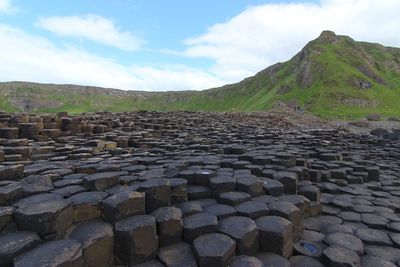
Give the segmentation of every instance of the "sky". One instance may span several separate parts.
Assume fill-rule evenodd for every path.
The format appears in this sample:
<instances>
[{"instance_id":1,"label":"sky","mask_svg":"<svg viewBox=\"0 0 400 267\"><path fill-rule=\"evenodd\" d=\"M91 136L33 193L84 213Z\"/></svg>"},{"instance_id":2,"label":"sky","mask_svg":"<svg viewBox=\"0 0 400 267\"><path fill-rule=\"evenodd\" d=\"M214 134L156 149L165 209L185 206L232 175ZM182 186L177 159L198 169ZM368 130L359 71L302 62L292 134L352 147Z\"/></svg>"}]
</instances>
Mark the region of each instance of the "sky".
<instances>
[{"instance_id":1,"label":"sky","mask_svg":"<svg viewBox=\"0 0 400 267\"><path fill-rule=\"evenodd\" d=\"M0 81L29 81L33 82L88 85L131 90L163 91L172 90L200 90L240 81L275 63L288 60L311 40L317 38L323 30L331 30L342 35L348 35L357 40L373 42L396 47L400 47L400 0L182 0L0 0Z\"/></svg>"}]
</instances>

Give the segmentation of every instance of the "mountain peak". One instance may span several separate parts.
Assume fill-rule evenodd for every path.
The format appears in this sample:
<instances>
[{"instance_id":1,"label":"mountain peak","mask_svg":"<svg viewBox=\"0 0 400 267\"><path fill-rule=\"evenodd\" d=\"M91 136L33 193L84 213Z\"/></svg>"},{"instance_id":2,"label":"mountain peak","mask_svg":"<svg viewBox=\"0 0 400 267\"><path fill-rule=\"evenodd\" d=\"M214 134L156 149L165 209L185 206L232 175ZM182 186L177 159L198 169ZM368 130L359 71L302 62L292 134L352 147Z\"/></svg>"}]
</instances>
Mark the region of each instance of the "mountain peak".
<instances>
[{"instance_id":1,"label":"mountain peak","mask_svg":"<svg viewBox=\"0 0 400 267\"><path fill-rule=\"evenodd\" d=\"M323 31L317 39L320 42L325 44L330 43L334 43L338 40L338 36L332 31L327 30Z\"/></svg>"}]
</instances>

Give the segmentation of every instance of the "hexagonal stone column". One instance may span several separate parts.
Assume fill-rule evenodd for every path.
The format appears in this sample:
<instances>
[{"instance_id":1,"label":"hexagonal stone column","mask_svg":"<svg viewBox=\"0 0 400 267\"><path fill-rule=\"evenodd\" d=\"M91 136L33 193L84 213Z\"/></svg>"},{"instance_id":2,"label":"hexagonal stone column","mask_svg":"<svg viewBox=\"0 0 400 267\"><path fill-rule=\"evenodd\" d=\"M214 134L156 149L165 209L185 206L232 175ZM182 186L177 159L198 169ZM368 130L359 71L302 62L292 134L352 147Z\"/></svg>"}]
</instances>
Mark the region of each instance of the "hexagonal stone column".
<instances>
[{"instance_id":1,"label":"hexagonal stone column","mask_svg":"<svg viewBox=\"0 0 400 267\"><path fill-rule=\"evenodd\" d=\"M104 190L113 186L117 184L118 183L119 173L117 172L105 172L103 173L97 173L88 175L84 177L83 178L83 184L88 190L93 191L97 191Z\"/></svg>"},{"instance_id":2,"label":"hexagonal stone column","mask_svg":"<svg viewBox=\"0 0 400 267\"><path fill-rule=\"evenodd\" d=\"M17 257L14 261L14 267L27 267L50 266L83 266L82 247L78 241L69 239L70 240L61 240L48 242L33 249Z\"/></svg>"},{"instance_id":3,"label":"hexagonal stone column","mask_svg":"<svg viewBox=\"0 0 400 267\"><path fill-rule=\"evenodd\" d=\"M140 184L138 191L145 192L146 200L146 212L149 213L161 207L168 206L171 204L171 189L170 180L163 178L152 178Z\"/></svg>"},{"instance_id":4,"label":"hexagonal stone column","mask_svg":"<svg viewBox=\"0 0 400 267\"><path fill-rule=\"evenodd\" d=\"M256 223L251 219L246 217L238 216L234 216L224 219L219 222L219 232L223 233L233 238L236 242L236 254L245 254L249 255L253 254L258 251L259 243L259 232Z\"/></svg>"},{"instance_id":5,"label":"hexagonal stone column","mask_svg":"<svg viewBox=\"0 0 400 267\"><path fill-rule=\"evenodd\" d=\"M168 179L170 180L171 190L171 204L174 204L184 202L188 200L187 183L188 183L186 179L178 178L171 178L173 179Z\"/></svg>"},{"instance_id":6,"label":"hexagonal stone column","mask_svg":"<svg viewBox=\"0 0 400 267\"><path fill-rule=\"evenodd\" d=\"M164 247L159 250L158 257L162 263L167 266L186 267L197 267L196 259L192 251L191 244L180 242L169 246Z\"/></svg>"},{"instance_id":7,"label":"hexagonal stone column","mask_svg":"<svg viewBox=\"0 0 400 267\"><path fill-rule=\"evenodd\" d=\"M156 222L154 217L149 215L137 215L121 220L115 224L115 252L118 262L129 266L147 261L153 259L157 255L158 245L158 237L156 231Z\"/></svg>"},{"instance_id":8,"label":"hexagonal stone column","mask_svg":"<svg viewBox=\"0 0 400 267\"><path fill-rule=\"evenodd\" d=\"M207 234L197 237L193 242L193 249L199 265L199 267L212 267L227 266L228 264L235 255L236 246L235 241L228 236L223 234L217 233L210 233L212 234Z\"/></svg>"},{"instance_id":9,"label":"hexagonal stone column","mask_svg":"<svg viewBox=\"0 0 400 267\"><path fill-rule=\"evenodd\" d=\"M304 213L301 212L301 210L291 203L282 201L277 201L279 202L273 202L269 204L270 214L270 215L274 215L279 216L285 218L289 220L293 223L293 236L294 240L296 240L300 237L303 227Z\"/></svg>"},{"instance_id":10,"label":"hexagonal stone column","mask_svg":"<svg viewBox=\"0 0 400 267\"><path fill-rule=\"evenodd\" d=\"M98 191L92 192L85 192L74 195L67 199L72 203L73 209L73 218L74 222L78 222L87 221L93 219L99 218L101 213L101 201L109 195L107 193Z\"/></svg>"},{"instance_id":11,"label":"hexagonal stone column","mask_svg":"<svg viewBox=\"0 0 400 267\"><path fill-rule=\"evenodd\" d=\"M264 267L264 265L261 260L253 256L243 255L238 255L240 256L235 256L232 260L229 265L229 267L243 267L247 266L254 267Z\"/></svg>"},{"instance_id":12,"label":"hexagonal stone column","mask_svg":"<svg viewBox=\"0 0 400 267\"><path fill-rule=\"evenodd\" d=\"M333 246L327 248L323 251L321 260L324 265L329 266L360 266L360 259L358 255L357 255L355 251L347 249L343 247Z\"/></svg>"},{"instance_id":13,"label":"hexagonal stone column","mask_svg":"<svg viewBox=\"0 0 400 267\"><path fill-rule=\"evenodd\" d=\"M296 194L297 192L298 175L297 174L293 172L288 172L282 171L273 175L273 179L278 181L284 185L286 194Z\"/></svg>"},{"instance_id":14,"label":"hexagonal stone column","mask_svg":"<svg viewBox=\"0 0 400 267\"><path fill-rule=\"evenodd\" d=\"M264 193L263 184L260 179L252 175L238 175L237 178L237 190L240 191L245 192L251 195L252 196L258 196Z\"/></svg>"},{"instance_id":15,"label":"hexagonal stone column","mask_svg":"<svg viewBox=\"0 0 400 267\"><path fill-rule=\"evenodd\" d=\"M218 230L218 223L217 218L215 215L207 213L202 212L184 218L183 222L184 232L184 240L187 242L191 242L197 237L203 234L215 232Z\"/></svg>"},{"instance_id":16,"label":"hexagonal stone column","mask_svg":"<svg viewBox=\"0 0 400 267\"><path fill-rule=\"evenodd\" d=\"M293 224L288 220L284 218L276 216L266 216L256 219L259 230L260 238L260 250L267 252L270 252L278 254L286 258L288 258L292 255L293 251L293 239L292 234Z\"/></svg>"},{"instance_id":17,"label":"hexagonal stone column","mask_svg":"<svg viewBox=\"0 0 400 267\"><path fill-rule=\"evenodd\" d=\"M73 209L68 201L61 199L57 199L44 202L34 203L34 204L25 206L17 209L15 213L15 220L20 230L25 230L38 233L42 238L50 240L61 237L72 224L73 220Z\"/></svg>"},{"instance_id":18,"label":"hexagonal stone column","mask_svg":"<svg viewBox=\"0 0 400 267\"><path fill-rule=\"evenodd\" d=\"M83 248L83 257L85 265L89 266L98 267L108 267L114 263L114 237L113 226L105 222L98 220L100 221L94 221L81 223L75 226L74 228L68 236L71 240L72 239L76 240L80 242Z\"/></svg>"},{"instance_id":19,"label":"hexagonal stone column","mask_svg":"<svg viewBox=\"0 0 400 267\"><path fill-rule=\"evenodd\" d=\"M12 233L4 234L0 236L0 266L9 267L13 267L13 259L17 256L23 253L32 249L40 243L40 237L36 233L32 232L16 232Z\"/></svg>"},{"instance_id":20,"label":"hexagonal stone column","mask_svg":"<svg viewBox=\"0 0 400 267\"><path fill-rule=\"evenodd\" d=\"M159 238L160 247L171 245L178 242L182 241L183 230L183 226L182 213L180 209L175 207L161 207L153 212L152 214L156 219Z\"/></svg>"},{"instance_id":21,"label":"hexagonal stone column","mask_svg":"<svg viewBox=\"0 0 400 267\"><path fill-rule=\"evenodd\" d=\"M137 215L145 214L145 192L129 191L122 191L103 200L102 203L102 213L105 219L110 222L113 223L130 216Z\"/></svg>"}]
</instances>

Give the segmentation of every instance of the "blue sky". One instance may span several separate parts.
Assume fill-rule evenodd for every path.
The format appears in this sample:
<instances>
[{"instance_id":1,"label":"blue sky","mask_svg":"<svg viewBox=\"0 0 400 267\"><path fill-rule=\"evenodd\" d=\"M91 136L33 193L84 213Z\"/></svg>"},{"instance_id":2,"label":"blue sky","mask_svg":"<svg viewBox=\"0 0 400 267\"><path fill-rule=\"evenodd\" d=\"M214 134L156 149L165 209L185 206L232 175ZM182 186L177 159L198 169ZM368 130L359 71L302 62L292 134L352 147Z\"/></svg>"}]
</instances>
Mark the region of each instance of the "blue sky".
<instances>
[{"instance_id":1,"label":"blue sky","mask_svg":"<svg viewBox=\"0 0 400 267\"><path fill-rule=\"evenodd\" d=\"M377 42L393 46L400 46L398 11L400 7L399 0L323 0L308 1L234 0L202 1L168 0L40 0L0 0L0 73L0 81L22 80L51 83L69 83L118 88L130 90L180 90L191 89L198 90L239 81L277 62L288 60L309 41L317 37L322 30L329 29L341 34L350 35L356 39Z\"/></svg>"}]
</instances>

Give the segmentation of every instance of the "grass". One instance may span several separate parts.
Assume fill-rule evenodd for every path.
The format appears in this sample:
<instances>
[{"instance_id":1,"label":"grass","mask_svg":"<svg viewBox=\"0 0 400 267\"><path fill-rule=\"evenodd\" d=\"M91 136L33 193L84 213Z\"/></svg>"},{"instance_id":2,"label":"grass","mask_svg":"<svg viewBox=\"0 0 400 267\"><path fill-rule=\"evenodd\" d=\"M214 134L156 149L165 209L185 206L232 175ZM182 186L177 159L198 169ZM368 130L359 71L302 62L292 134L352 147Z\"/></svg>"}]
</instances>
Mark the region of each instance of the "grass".
<instances>
[{"instance_id":1,"label":"grass","mask_svg":"<svg viewBox=\"0 0 400 267\"><path fill-rule=\"evenodd\" d=\"M73 114L77 114L85 112L104 111L118 112L140 110L144 109L162 111L180 110L197 111L260 111L270 109L278 100L285 101L296 100L299 105L310 112L323 118L358 118L373 113L378 113L384 116L400 116L400 49L383 47L381 45L354 41L348 37L338 37L339 42L329 43L317 39L309 43L304 50L289 61L269 68L252 77L235 84L198 92L193 91L160 93L130 93L122 97L114 94L108 94L101 91L83 94L79 91L72 91L59 85L58 90L54 90L54 86L24 86L8 92L18 96L39 96L47 100L62 104L57 108L39 108L34 112L43 113L53 113L61 111L67 111ZM0 109L5 111L14 112L19 111L9 103L7 95L0 90ZM370 82L373 86L369 89L361 89L357 87L356 81ZM361 103L370 103L369 106L362 106L352 105L342 99L355 100ZM290 88L288 92L280 92L281 87ZM310 81L305 84L300 81L305 80Z\"/></svg>"}]
</instances>

